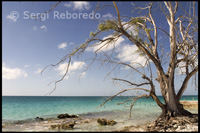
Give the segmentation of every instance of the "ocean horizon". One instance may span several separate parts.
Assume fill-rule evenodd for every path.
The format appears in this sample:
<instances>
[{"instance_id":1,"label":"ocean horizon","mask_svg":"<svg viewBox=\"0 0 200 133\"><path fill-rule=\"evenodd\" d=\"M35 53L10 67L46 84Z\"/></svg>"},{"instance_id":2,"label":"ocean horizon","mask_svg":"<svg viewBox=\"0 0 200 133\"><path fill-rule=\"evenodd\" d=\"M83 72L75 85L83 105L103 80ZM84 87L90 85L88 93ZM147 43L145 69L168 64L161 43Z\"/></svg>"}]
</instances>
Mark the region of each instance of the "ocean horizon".
<instances>
[{"instance_id":1,"label":"ocean horizon","mask_svg":"<svg viewBox=\"0 0 200 133\"><path fill-rule=\"evenodd\" d=\"M64 95L65 96L60 95L56 96L48 95L2 95L2 97L5 96L34 96L32 97L37 96L41 96L42 98L42 96L46 97L110 97L114 95L107 96L103 95L104 96L93 96L89 95L87 96L83 95L83 96L82 95L78 96L80 95L72 96L73 95L68 96ZM118 97L124 96L127 97L131 97L127 95L122 95L120 96L115 96ZM182 95L185 96L199 96L197 95ZM158 97L162 97L162 95L157 95ZM132 96L134 96L133 94Z\"/></svg>"}]
</instances>

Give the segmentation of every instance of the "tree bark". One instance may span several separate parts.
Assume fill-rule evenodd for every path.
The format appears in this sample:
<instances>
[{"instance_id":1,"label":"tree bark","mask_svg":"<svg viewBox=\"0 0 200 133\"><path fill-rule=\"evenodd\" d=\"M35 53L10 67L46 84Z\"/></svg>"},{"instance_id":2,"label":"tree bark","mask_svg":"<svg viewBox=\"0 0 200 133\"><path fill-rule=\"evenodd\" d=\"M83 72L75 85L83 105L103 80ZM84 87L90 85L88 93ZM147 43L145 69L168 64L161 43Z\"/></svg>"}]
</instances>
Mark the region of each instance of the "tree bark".
<instances>
[{"instance_id":1,"label":"tree bark","mask_svg":"<svg viewBox=\"0 0 200 133\"><path fill-rule=\"evenodd\" d=\"M161 89L161 90L165 90L165 94L163 96L165 104L164 105L161 109L162 109L162 112L160 116L158 117L161 118L168 119L172 117L179 116L187 116L193 114L183 108L183 106L180 102L179 100L180 100L178 96L176 94L174 90L174 85L169 82L170 81L174 82L173 78L172 80L168 79L168 81L160 81L161 88L162 87L166 87Z\"/></svg>"}]
</instances>

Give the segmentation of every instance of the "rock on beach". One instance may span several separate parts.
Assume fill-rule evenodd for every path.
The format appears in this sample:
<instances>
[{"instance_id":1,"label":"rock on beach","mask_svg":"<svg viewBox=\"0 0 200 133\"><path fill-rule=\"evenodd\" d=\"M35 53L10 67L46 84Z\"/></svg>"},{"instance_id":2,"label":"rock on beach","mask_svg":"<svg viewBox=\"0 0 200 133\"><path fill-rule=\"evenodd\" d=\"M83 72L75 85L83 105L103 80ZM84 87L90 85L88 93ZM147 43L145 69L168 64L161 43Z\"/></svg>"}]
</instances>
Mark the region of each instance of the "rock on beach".
<instances>
[{"instance_id":1,"label":"rock on beach","mask_svg":"<svg viewBox=\"0 0 200 133\"><path fill-rule=\"evenodd\" d=\"M75 121L68 123L64 123L60 124L50 125L50 129L73 129L74 125L75 125Z\"/></svg>"},{"instance_id":2,"label":"rock on beach","mask_svg":"<svg viewBox=\"0 0 200 133\"><path fill-rule=\"evenodd\" d=\"M98 118L100 119L97 119L97 122L101 125L109 125L114 126L112 125L116 124L116 121L112 120L102 119Z\"/></svg>"},{"instance_id":3,"label":"rock on beach","mask_svg":"<svg viewBox=\"0 0 200 133\"><path fill-rule=\"evenodd\" d=\"M78 118L78 116L76 115L72 115L74 114L70 115L66 113L67 114L61 114L56 117L61 119L68 118Z\"/></svg>"}]
</instances>

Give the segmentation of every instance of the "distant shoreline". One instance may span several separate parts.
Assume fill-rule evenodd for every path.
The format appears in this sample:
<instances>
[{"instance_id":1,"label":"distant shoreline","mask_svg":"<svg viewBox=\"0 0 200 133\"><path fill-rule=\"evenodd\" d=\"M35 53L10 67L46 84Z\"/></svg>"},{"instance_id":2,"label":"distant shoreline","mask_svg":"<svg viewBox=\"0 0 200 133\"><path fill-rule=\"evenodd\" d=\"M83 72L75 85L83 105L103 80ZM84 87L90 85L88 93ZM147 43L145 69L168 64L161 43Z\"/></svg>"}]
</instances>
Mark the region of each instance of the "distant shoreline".
<instances>
[{"instance_id":1,"label":"distant shoreline","mask_svg":"<svg viewBox=\"0 0 200 133\"><path fill-rule=\"evenodd\" d=\"M189 100L191 101L181 100L180 103L184 105L182 106L187 109L194 108L198 109L198 101L193 101Z\"/></svg>"}]
</instances>

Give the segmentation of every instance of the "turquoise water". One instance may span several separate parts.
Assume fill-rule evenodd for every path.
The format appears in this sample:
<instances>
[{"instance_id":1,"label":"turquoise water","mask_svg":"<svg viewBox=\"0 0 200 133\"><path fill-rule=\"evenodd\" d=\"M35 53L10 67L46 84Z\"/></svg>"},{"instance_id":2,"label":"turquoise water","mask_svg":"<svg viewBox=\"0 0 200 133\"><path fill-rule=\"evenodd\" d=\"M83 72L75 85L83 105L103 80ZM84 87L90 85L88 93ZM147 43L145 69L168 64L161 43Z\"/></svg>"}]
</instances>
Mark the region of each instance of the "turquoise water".
<instances>
[{"instance_id":1,"label":"turquoise water","mask_svg":"<svg viewBox=\"0 0 200 133\"><path fill-rule=\"evenodd\" d=\"M132 97L128 96L119 96L108 102L103 107L99 108L97 108L100 104L104 102L107 97L95 96L73 96L69 97L59 96L2 96L2 121L4 122L20 120L34 119L36 117L55 117L59 114L63 113L83 115L88 116L92 116L94 117L99 115L99 116L106 112L107 114L108 115L118 111L129 111L129 106L131 102L128 104L117 105L116 103L118 103L130 98ZM148 115L152 112L156 113L157 112L161 112L160 108L156 105L155 101L152 100L152 98L140 98L142 99L138 99L133 108L133 115ZM198 100L198 96L184 96L183 95L182 100ZM158 98L162 101L162 96ZM127 116L128 118L128 113Z\"/></svg>"}]
</instances>

